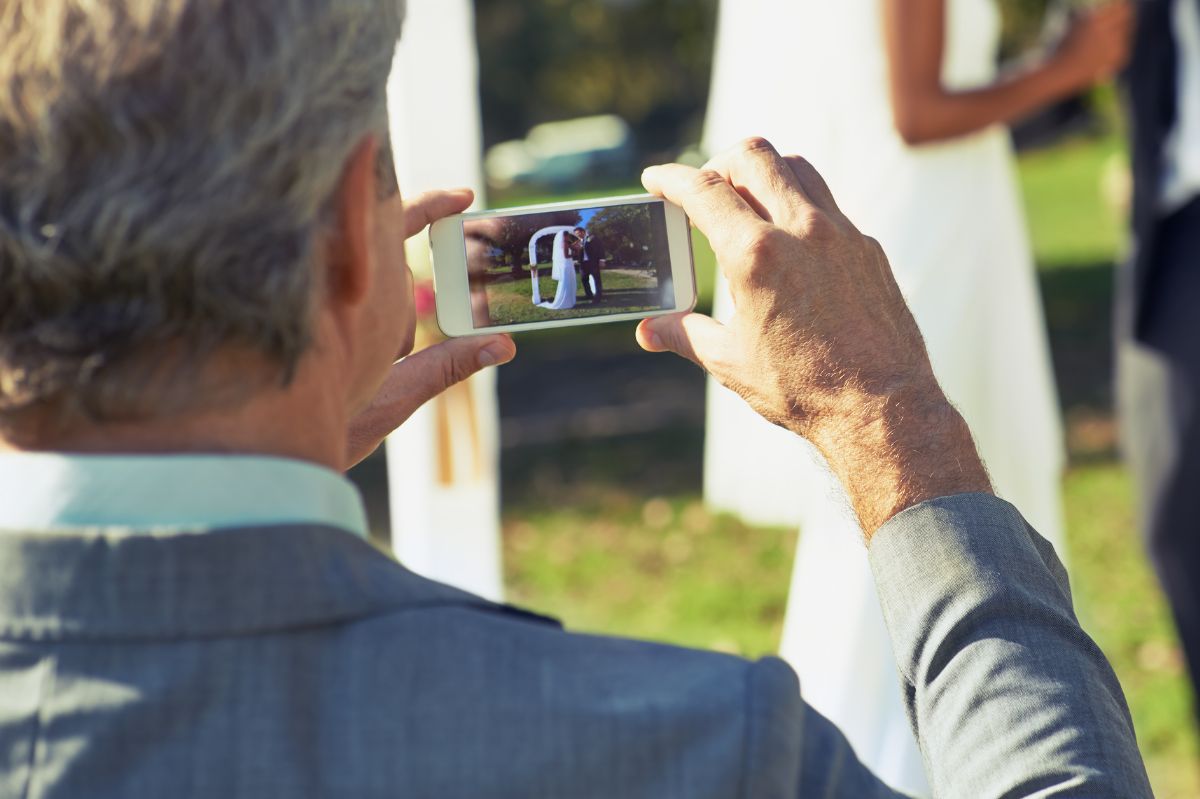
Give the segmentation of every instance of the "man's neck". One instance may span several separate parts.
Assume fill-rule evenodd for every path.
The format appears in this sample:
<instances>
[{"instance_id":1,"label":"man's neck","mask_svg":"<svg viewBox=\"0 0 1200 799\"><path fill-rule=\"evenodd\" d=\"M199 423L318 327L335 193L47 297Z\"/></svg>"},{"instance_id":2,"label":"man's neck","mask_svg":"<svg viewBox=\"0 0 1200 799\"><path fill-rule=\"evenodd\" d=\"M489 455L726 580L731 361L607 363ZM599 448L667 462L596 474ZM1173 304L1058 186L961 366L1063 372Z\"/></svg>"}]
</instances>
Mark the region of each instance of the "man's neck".
<instances>
[{"instance_id":1,"label":"man's neck","mask_svg":"<svg viewBox=\"0 0 1200 799\"><path fill-rule=\"evenodd\" d=\"M0 435L0 452L52 452L90 454L129 454L158 455L192 453L265 455L307 461L340 471L345 467L347 443L345 410L328 386L309 379L303 372L286 388L275 386L258 392L237 403L222 404L215 408L129 422L71 423L60 427L33 423L22 423Z\"/></svg>"}]
</instances>

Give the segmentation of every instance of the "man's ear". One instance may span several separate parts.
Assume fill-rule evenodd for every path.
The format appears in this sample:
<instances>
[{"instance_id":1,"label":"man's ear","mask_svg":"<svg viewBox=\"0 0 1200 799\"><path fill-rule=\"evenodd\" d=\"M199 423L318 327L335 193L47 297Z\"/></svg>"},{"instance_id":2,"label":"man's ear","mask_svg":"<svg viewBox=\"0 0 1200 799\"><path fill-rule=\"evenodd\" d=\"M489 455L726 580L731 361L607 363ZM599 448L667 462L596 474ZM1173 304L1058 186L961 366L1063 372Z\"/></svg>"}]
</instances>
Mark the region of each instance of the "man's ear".
<instances>
[{"instance_id":1,"label":"man's ear","mask_svg":"<svg viewBox=\"0 0 1200 799\"><path fill-rule=\"evenodd\" d=\"M327 290L331 299L336 299L344 303L357 304L366 296L372 282L372 240L377 192L375 185L375 164L378 142L374 136L367 135L358 143L345 164L335 197L335 229L328 242L327 273Z\"/></svg>"}]
</instances>

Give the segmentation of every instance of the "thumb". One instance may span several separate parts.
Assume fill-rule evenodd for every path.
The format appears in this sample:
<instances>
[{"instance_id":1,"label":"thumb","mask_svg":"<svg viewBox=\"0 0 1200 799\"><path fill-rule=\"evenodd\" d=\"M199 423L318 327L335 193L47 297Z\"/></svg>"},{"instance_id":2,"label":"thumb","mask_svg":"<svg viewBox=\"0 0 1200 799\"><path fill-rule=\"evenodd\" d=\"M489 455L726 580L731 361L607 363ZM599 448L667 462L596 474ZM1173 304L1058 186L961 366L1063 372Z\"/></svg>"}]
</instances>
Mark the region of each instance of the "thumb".
<instances>
[{"instance_id":1,"label":"thumb","mask_svg":"<svg viewBox=\"0 0 1200 799\"><path fill-rule=\"evenodd\" d=\"M508 362L516 355L515 344L508 335L474 336L447 339L407 357L393 366L384 386L395 381L402 384L398 387L411 402L415 402L412 411L451 386L466 379L483 368Z\"/></svg>"},{"instance_id":2,"label":"thumb","mask_svg":"<svg viewBox=\"0 0 1200 799\"><path fill-rule=\"evenodd\" d=\"M474 193L469 189L456 189L449 191L429 191L404 201L405 229L405 237L410 238L418 234L427 226L440 219L466 210L474 200Z\"/></svg>"},{"instance_id":3,"label":"thumb","mask_svg":"<svg viewBox=\"0 0 1200 799\"><path fill-rule=\"evenodd\" d=\"M374 451L384 438L403 423L424 404L453 385L466 379L486 367L509 362L516 354L515 344L507 334L450 339L431 346L393 365L369 407L352 420L348 434L348 464L353 465Z\"/></svg>"},{"instance_id":4,"label":"thumb","mask_svg":"<svg viewBox=\"0 0 1200 799\"><path fill-rule=\"evenodd\" d=\"M719 379L724 371L725 365L731 362L733 339L731 332L722 324L705 315L690 312L649 318L642 321L637 328L637 336L640 346L651 352L669 351L692 361Z\"/></svg>"}]
</instances>

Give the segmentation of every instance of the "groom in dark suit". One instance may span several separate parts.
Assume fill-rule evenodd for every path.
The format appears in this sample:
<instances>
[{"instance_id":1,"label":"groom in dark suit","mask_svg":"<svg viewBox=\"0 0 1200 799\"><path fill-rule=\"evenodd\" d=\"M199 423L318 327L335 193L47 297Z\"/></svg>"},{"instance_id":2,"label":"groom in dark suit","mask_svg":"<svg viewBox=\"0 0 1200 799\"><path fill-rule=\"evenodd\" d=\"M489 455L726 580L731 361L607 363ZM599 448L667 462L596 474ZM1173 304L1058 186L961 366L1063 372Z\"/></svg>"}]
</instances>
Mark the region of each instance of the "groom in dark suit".
<instances>
[{"instance_id":1,"label":"groom in dark suit","mask_svg":"<svg viewBox=\"0 0 1200 799\"><path fill-rule=\"evenodd\" d=\"M1130 78L1134 185L1133 218L1134 252L1121 280L1118 306L1120 399L1125 450L1141 496L1141 522L1152 559L1173 609L1194 685L1200 686L1200 509L1200 333L1200 0L1141 0Z\"/></svg>"},{"instance_id":2,"label":"groom in dark suit","mask_svg":"<svg viewBox=\"0 0 1200 799\"><path fill-rule=\"evenodd\" d=\"M595 236L582 227L576 227L574 233L581 241L581 249L580 260L583 286L586 298L598 301L602 298L603 290L601 276L601 269L603 265L603 249L601 244ZM591 281L594 281L595 291L592 290Z\"/></svg>"}]
</instances>

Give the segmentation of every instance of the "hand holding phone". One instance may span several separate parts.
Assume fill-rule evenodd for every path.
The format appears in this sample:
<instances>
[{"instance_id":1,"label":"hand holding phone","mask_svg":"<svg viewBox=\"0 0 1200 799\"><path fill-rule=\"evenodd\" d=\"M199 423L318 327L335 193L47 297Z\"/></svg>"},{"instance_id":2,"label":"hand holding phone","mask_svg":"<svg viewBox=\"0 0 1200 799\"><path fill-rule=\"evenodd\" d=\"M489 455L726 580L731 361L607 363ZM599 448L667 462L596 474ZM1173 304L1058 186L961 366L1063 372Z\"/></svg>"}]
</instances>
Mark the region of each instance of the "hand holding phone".
<instances>
[{"instance_id":1,"label":"hand holding phone","mask_svg":"<svg viewBox=\"0 0 1200 799\"><path fill-rule=\"evenodd\" d=\"M438 325L449 336L530 330L560 326L637 319L691 309L696 299L689 221L681 209L656 197L642 195L464 214L440 220L430 228Z\"/></svg>"}]
</instances>

